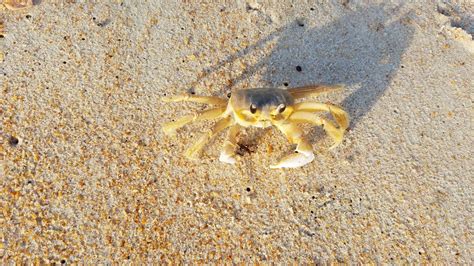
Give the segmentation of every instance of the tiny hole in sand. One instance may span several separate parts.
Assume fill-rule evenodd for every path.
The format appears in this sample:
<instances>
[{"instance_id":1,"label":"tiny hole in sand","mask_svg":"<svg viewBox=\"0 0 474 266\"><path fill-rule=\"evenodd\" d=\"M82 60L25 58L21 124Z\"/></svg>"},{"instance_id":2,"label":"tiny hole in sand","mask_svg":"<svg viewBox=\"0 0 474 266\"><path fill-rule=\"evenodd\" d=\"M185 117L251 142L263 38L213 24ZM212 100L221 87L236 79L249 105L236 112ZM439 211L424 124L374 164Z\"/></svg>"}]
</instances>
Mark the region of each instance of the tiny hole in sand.
<instances>
[{"instance_id":1,"label":"tiny hole in sand","mask_svg":"<svg viewBox=\"0 0 474 266\"><path fill-rule=\"evenodd\" d=\"M298 65L297 67L296 65L296 69L299 73L300 72L302 71L302 67Z\"/></svg>"},{"instance_id":2,"label":"tiny hole in sand","mask_svg":"<svg viewBox=\"0 0 474 266\"><path fill-rule=\"evenodd\" d=\"M10 145L14 147L18 145L19 143L19 139L14 136L10 136L9 140L8 141Z\"/></svg>"},{"instance_id":3,"label":"tiny hole in sand","mask_svg":"<svg viewBox=\"0 0 474 266\"><path fill-rule=\"evenodd\" d=\"M286 88L287 86L288 88L289 84L288 82L284 82L283 84Z\"/></svg>"}]
</instances>

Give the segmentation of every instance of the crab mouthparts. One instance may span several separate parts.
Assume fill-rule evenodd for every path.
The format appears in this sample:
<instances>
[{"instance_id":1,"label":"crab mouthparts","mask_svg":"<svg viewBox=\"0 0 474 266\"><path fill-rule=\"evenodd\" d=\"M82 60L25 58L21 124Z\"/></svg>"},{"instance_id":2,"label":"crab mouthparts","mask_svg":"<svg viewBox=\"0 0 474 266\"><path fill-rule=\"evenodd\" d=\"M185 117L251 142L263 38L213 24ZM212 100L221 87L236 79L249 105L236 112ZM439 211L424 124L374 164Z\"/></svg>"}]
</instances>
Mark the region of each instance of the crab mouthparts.
<instances>
[{"instance_id":1,"label":"crab mouthparts","mask_svg":"<svg viewBox=\"0 0 474 266\"><path fill-rule=\"evenodd\" d=\"M262 127L263 128L272 126L272 124L271 120L267 119L258 119L257 125L258 127Z\"/></svg>"}]
</instances>

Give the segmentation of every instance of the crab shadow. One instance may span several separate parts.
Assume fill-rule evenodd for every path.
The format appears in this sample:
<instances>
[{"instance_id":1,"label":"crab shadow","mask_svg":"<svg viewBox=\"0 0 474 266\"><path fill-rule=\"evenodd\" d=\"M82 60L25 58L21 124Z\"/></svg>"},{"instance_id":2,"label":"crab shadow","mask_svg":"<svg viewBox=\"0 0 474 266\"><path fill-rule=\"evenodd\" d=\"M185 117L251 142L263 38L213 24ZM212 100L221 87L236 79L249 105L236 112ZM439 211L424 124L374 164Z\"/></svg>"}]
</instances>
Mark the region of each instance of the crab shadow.
<instances>
[{"instance_id":1,"label":"crab shadow","mask_svg":"<svg viewBox=\"0 0 474 266\"><path fill-rule=\"evenodd\" d=\"M332 84L341 83L345 84L349 90L348 95L340 104L349 114L351 118L350 128L355 128L363 117L367 115L388 88L394 75L402 66L400 62L404 52L410 44L413 34L413 30L409 24L409 12L395 16L382 5L355 10L346 11L344 15L329 24L322 27L309 28L303 25L304 21L298 20L284 26L278 33L276 46L269 54L247 70L244 74L238 76L232 81L236 88L239 83L263 68L267 69L262 78L262 85L272 87L286 86L291 87L319 83L327 83ZM313 128L307 137L313 140L323 133L320 128ZM257 134L254 138L261 138L265 133ZM249 142L256 143L255 139Z\"/></svg>"},{"instance_id":2,"label":"crab shadow","mask_svg":"<svg viewBox=\"0 0 474 266\"><path fill-rule=\"evenodd\" d=\"M323 26L312 28L306 25L304 19L299 19L285 25L253 44L220 60L214 65L203 70L200 78L194 82L191 86L208 77L211 73L216 72L240 58L244 58L259 50L266 50L269 43L275 42L274 48L264 57L259 59L257 63L247 68L243 73L232 78L232 87L219 90L219 95L226 94L233 89L239 89L243 87L240 83L260 74L260 81L261 87L279 87L283 86L294 87L304 85L320 83L327 83L331 84L342 83L348 88L347 95L342 102L338 103L348 112L351 118L350 128L355 129L363 117L369 115L371 110L390 85L392 78L402 66L401 60L412 39L414 30L410 24L411 11L403 12L403 5L390 9L382 4L365 7L355 7L351 9L344 7L340 7L342 16ZM276 131L263 130L241 139L240 144L251 149L267 134L276 134ZM322 129L314 126L307 136L313 142L320 140L323 133Z\"/></svg>"}]
</instances>

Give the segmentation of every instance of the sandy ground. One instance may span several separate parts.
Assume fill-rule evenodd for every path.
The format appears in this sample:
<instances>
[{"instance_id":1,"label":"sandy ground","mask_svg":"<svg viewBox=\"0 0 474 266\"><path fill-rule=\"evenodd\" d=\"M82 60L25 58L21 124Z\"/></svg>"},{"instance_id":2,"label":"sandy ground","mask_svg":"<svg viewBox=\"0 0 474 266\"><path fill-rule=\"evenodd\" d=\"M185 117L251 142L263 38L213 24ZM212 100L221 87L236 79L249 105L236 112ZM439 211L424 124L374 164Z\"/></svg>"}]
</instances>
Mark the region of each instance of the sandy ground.
<instances>
[{"instance_id":1,"label":"sandy ground","mask_svg":"<svg viewBox=\"0 0 474 266\"><path fill-rule=\"evenodd\" d=\"M71 1L37 1L33 7L16 11L0 8L4 27L1 39L0 153L0 256L1 262L111 263L116 262L275 262L326 263L330 262L474 264L473 229L473 149L474 3L469 1L437 2L410 1L397 2L317 1L313 4L267 3L201 4L149 1ZM293 149L276 129L248 130L241 136L238 163L234 165L221 164L217 159L224 137L220 135L207 146L198 162L187 161L181 153L213 122L188 125L174 137L165 136L160 128L163 122L206 108L201 104L183 103L163 104L161 96L188 93L223 96L235 89L269 86L296 86L322 82L348 84L345 92L323 96L317 101L339 103L351 114L352 123L343 144L329 152L330 141L321 129L305 126L317 154L314 162L302 168L289 170L270 170L268 166Z\"/></svg>"}]
</instances>

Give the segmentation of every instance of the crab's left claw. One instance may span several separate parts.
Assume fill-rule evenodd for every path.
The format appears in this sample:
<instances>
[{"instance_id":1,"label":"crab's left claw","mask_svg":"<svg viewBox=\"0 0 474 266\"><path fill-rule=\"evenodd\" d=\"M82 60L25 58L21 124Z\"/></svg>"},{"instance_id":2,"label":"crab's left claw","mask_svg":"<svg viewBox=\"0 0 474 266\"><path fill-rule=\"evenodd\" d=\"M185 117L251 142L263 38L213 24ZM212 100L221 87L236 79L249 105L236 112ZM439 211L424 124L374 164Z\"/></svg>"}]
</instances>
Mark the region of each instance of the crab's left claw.
<instances>
[{"instance_id":1,"label":"crab's left claw","mask_svg":"<svg viewBox=\"0 0 474 266\"><path fill-rule=\"evenodd\" d=\"M227 153L223 152L220 154L219 161L221 162L231 164L235 164L236 162L235 156L230 155Z\"/></svg>"},{"instance_id":2,"label":"crab's left claw","mask_svg":"<svg viewBox=\"0 0 474 266\"><path fill-rule=\"evenodd\" d=\"M315 157L312 151L308 151L310 152L296 152L287 156L286 156L275 165L272 165L269 167L273 169L278 168L295 168L303 166L313 161Z\"/></svg>"},{"instance_id":3,"label":"crab's left claw","mask_svg":"<svg viewBox=\"0 0 474 266\"><path fill-rule=\"evenodd\" d=\"M285 123L276 125L285 135L291 143L297 144L296 148L295 153L286 156L275 165L271 165L270 168L295 168L303 166L313 161L315 157L312 150L312 145L304 138L302 130L294 123Z\"/></svg>"}]
</instances>

